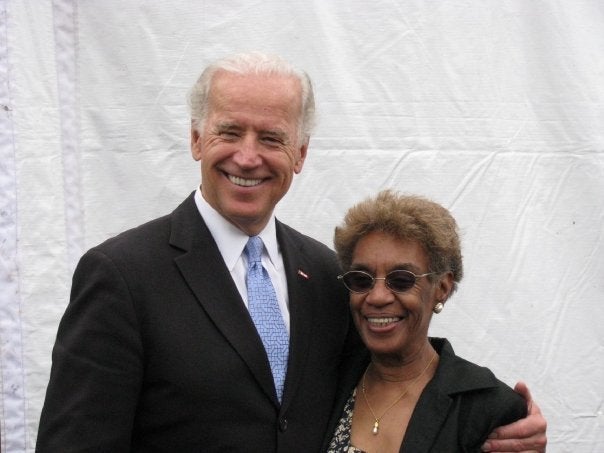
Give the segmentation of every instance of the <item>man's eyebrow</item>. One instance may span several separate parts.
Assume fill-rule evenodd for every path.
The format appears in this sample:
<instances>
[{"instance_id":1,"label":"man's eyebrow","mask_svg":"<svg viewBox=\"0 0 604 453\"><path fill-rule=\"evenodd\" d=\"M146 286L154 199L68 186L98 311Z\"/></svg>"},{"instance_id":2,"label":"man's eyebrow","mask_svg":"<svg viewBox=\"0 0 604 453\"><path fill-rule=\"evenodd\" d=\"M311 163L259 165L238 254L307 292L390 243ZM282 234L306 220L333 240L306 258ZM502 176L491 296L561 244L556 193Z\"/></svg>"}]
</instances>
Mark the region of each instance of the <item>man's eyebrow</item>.
<instances>
[{"instance_id":1,"label":"man's eyebrow","mask_svg":"<svg viewBox=\"0 0 604 453\"><path fill-rule=\"evenodd\" d=\"M287 136L287 132L283 130L279 129L269 129L267 130L263 130L262 129L261 134L268 135L280 138L286 138Z\"/></svg>"},{"instance_id":2,"label":"man's eyebrow","mask_svg":"<svg viewBox=\"0 0 604 453\"><path fill-rule=\"evenodd\" d=\"M221 122L216 124L215 126L215 130L221 131L226 130L240 130L241 128L237 123L229 121L224 121L226 122Z\"/></svg>"}]
</instances>

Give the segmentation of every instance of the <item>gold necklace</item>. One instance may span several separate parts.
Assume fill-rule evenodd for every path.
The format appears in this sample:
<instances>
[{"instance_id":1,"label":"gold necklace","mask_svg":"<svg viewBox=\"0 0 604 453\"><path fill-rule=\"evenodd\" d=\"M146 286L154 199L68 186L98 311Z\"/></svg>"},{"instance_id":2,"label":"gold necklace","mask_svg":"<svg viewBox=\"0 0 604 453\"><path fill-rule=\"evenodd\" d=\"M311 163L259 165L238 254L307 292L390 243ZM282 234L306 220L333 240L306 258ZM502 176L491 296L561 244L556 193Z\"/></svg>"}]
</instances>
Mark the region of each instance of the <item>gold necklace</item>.
<instances>
[{"instance_id":1,"label":"gold necklace","mask_svg":"<svg viewBox=\"0 0 604 453\"><path fill-rule=\"evenodd\" d=\"M409 390L419 379L427 370L435 359L438 354L434 354L430 361L422 371L403 391L383 412L381 416L377 417L375 413L368 400L366 393L365 380L366 376L369 366L368 366L363 375L362 382L362 391L364 399L374 419L374 422L372 432L376 436L379 432L379 424L381 420L387 412L405 396Z\"/></svg>"}]
</instances>

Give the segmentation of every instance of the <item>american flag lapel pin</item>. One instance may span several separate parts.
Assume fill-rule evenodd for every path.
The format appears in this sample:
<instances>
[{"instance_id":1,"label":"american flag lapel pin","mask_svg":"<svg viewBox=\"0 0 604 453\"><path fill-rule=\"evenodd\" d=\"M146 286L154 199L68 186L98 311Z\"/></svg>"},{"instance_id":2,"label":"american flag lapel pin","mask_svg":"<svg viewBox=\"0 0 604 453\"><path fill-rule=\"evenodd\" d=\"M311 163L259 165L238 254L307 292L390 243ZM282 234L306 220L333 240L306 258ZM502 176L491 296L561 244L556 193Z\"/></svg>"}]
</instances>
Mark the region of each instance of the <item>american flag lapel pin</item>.
<instances>
[{"instance_id":1,"label":"american flag lapel pin","mask_svg":"<svg viewBox=\"0 0 604 453\"><path fill-rule=\"evenodd\" d=\"M308 274L306 274L303 270L299 269L298 268L297 274L307 280L310 278Z\"/></svg>"}]
</instances>

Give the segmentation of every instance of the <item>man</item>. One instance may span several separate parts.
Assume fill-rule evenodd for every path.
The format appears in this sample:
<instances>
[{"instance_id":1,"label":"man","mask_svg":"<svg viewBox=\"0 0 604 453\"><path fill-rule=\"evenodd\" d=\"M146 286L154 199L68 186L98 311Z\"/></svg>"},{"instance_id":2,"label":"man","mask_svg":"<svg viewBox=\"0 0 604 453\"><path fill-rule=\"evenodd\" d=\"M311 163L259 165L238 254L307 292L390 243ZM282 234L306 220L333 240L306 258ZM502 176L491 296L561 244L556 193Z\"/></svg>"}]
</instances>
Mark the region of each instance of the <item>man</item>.
<instances>
[{"instance_id":1,"label":"man","mask_svg":"<svg viewBox=\"0 0 604 453\"><path fill-rule=\"evenodd\" d=\"M253 53L224 59L206 69L191 92L191 149L194 159L201 162L202 185L170 214L110 239L84 254L74 275L71 300L60 325L53 353L53 366L39 428L37 450L42 452L69 451L205 451L312 452L320 449L336 390L339 363L356 354L359 346L347 313L347 296L334 279L340 270L333 253L325 246L275 220L273 210L303 166L306 157L314 112L313 91L308 77L280 59ZM247 252L248 239L259 235L264 245L262 264L269 275L290 342L284 388L276 386L271 369L272 362L251 314L246 278L251 259ZM502 434L506 442L516 442L516 451L545 445L545 422L535 406L534 414Z\"/></svg>"}]
</instances>

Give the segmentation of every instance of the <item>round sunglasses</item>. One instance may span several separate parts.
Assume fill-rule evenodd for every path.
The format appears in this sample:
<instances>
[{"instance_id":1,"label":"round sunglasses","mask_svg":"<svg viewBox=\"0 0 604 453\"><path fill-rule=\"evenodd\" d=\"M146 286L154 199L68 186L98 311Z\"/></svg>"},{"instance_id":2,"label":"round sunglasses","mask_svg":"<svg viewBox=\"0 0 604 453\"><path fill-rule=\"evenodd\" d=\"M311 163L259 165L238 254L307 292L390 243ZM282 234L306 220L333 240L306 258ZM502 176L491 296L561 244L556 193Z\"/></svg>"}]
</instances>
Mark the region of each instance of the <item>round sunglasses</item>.
<instances>
[{"instance_id":1,"label":"round sunglasses","mask_svg":"<svg viewBox=\"0 0 604 453\"><path fill-rule=\"evenodd\" d=\"M357 270L352 270L336 277L342 281L346 288L352 292L357 293L368 293L375 285L376 280L384 280L386 286L392 291L398 293L406 292L414 286L419 278L435 274L434 272L417 275L410 271L406 270L395 270L390 272L384 277L375 277L365 271Z\"/></svg>"}]
</instances>

